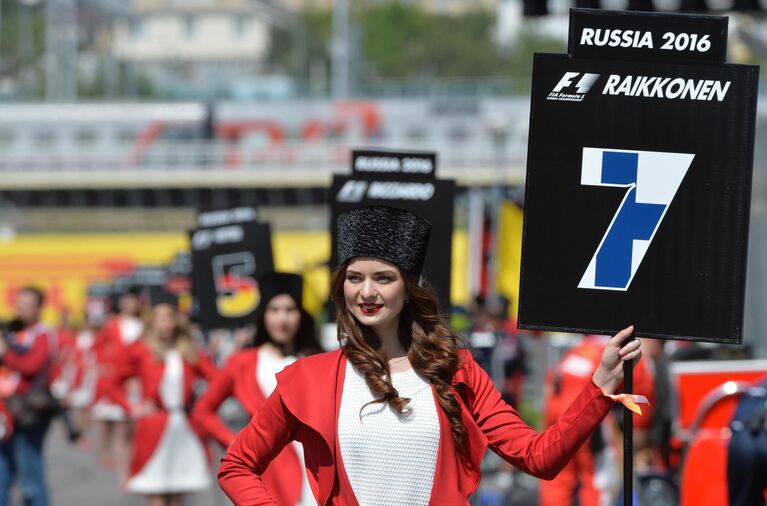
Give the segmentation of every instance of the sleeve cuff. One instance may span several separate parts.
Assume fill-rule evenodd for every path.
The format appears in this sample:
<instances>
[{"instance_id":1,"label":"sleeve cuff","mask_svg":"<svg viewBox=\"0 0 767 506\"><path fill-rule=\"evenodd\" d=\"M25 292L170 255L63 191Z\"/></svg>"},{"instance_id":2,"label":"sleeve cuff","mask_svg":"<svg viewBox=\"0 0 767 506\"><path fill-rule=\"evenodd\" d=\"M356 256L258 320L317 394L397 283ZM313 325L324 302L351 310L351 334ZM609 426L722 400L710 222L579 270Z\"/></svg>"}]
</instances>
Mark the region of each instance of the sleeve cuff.
<instances>
[{"instance_id":1,"label":"sleeve cuff","mask_svg":"<svg viewBox=\"0 0 767 506\"><path fill-rule=\"evenodd\" d=\"M592 377L590 380L590 386L585 387L591 390L592 394L594 398L601 398L610 403L611 406L616 401L604 393L600 387L596 385Z\"/></svg>"}]
</instances>

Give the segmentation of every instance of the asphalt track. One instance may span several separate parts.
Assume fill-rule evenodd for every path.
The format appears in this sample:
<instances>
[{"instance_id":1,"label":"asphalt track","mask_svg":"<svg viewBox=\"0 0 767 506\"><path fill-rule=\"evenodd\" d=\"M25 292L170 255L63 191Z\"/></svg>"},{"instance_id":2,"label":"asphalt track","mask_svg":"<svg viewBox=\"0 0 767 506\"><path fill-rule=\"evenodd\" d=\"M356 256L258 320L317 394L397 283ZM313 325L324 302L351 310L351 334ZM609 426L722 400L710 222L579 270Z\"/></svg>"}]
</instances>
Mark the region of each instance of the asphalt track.
<instances>
[{"instance_id":1,"label":"asphalt track","mask_svg":"<svg viewBox=\"0 0 767 506\"><path fill-rule=\"evenodd\" d=\"M95 449L85 450L76 446L70 446L65 437L63 428L60 423L54 423L48 433L45 444L46 470L49 490L52 506L138 506L146 503L141 498L120 492L115 473L99 468ZM218 506L231 505L231 503L216 486L212 473L210 487L207 491L187 496L184 506ZM17 497L14 505L21 504Z\"/></svg>"}]
</instances>

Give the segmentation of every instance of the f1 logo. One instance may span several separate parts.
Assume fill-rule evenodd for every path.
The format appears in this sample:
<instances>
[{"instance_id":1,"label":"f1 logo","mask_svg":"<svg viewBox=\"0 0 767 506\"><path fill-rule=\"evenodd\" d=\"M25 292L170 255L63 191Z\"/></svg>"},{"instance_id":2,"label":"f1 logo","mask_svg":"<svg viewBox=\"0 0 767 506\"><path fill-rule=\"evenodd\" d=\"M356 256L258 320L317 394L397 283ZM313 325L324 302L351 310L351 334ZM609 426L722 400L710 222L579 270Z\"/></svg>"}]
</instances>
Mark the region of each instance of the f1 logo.
<instances>
[{"instance_id":1,"label":"f1 logo","mask_svg":"<svg viewBox=\"0 0 767 506\"><path fill-rule=\"evenodd\" d=\"M362 201L368 189L368 182L355 180L350 180L345 183L339 191L336 197L336 202L352 202L356 203Z\"/></svg>"},{"instance_id":2,"label":"f1 logo","mask_svg":"<svg viewBox=\"0 0 767 506\"><path fill-rule=\"evenodd\" d=\"M599 77L599 74L587 73L583 73L582 76L575 85L578 94L586 94L590 89ZM560 92L564 89L573 86L573 81L582 73L576 72L566 72L551 92L557 93Z\"/></svg>"},{"instance_id":3,"label":"f1 logo","mask_svg":"<svg viewBox=\"0 0 767 506\"><path fill-rule=\"evenodd\" d=\"M624 198L594 254L579 284L578 288L627 291L658 229L694 158L694 154L644 151L631 151L583 147L581 185L627 188Z\"/></svg>"}]
</instances>

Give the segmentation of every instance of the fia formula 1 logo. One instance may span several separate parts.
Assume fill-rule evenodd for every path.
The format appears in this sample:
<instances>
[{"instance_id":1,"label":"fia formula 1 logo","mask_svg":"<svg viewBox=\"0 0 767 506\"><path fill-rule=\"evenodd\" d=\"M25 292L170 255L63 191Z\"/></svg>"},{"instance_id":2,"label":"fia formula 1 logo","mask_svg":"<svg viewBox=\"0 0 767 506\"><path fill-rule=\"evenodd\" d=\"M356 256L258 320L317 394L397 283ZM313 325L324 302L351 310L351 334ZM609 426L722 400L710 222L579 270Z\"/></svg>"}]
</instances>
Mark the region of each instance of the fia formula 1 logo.
<instances>
[{"instance_id":1,"label":"fia formula 1 logo","mask_svg":"<svg viewBox=\"0 0 767 506\"><path fill-rule=\"evenodd\" d=\"M581 102L600 76L600 74L572 72L566 72L548 95L547 100L575 102Z\"/></svg>"},{"instance_id":2,"label":"fia formula 1 logo","mask_svg":"<svg viewBox=\"0 0 767 506\"><path fill-rule=\"evenodd\" d=\"M585 147L583 151L581 185L626 188L625 196L595 252L579 284L578 288L627 291L656 233L694 158L693 154L594 148Z\"/></svg>"}]
</instances>

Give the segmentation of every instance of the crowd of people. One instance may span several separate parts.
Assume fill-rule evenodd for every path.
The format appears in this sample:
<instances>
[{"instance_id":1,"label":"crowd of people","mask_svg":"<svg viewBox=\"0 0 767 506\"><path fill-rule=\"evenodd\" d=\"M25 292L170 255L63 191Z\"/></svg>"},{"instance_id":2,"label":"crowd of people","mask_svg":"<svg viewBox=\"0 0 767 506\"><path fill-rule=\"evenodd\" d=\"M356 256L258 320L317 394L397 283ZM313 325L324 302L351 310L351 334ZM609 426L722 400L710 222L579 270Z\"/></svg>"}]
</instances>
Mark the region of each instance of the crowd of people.
<instances>
[{"instance_id":1,"label":"crowd of people","mask_svg":"<svg viewBox=\"0 0 767 506\"><path fill-rule=\"evenodd\" d=\"M248 337L239 339L224 359L202 337L200 330L179 310L176 297L168 293L155 293L150 297L137 285L117 294L114 313L105 312L103 304L91 304L78 330L64 324L55 329L39 320L46 296L32 285L18 290L14 319L4 326L0 343L0 439L0 505L10 504L10 488L14 481L25 504L44 505L52 503L44 475L43 442L52 420L59 417L66 422L72 442L86 450L95 445L100 466L115 470L121 491L145 496L149 505L180 505L183 495L211 486L212 462L208 438L226 448L232 443L235 429L219 418L218 407L233 396L251 416L275 388L275 374L301 356L320 352L313 318L302 306L302 280L298 274L272 273L260 279L261 302L256 312L253 332L241 329ZM291 485L272 488L285 493L280 504L303 504L300 497L310 497L299 444L283 452L272 467L271 480ZM46 402L37 406L37 395Z\"/></svg>"},{"instance_id":2,"label":"crowd of people","mask_svg":"<svg viewBox=\"0 0 767 506\"><path fill-rule=\"evenodd\" d=\"M15 317L1 327L0 347L0 505L10 504L10 487L15 483L25 504L43 506L51 503L44 472L43 441L54 416L65 421L71 440L84 449L95 446L100 466L114 470L122 492L144 496L148 505L181 505L184 496L210 486L215 469L210 442L215 442L226 452L219 470L219 484L235 504L275 503L282 505L333 504L464 504L478 488L482 458L488 447L521 471L543 478L537 500L543 506L577 503L583 506L614 504L621 482L616 472L620 449L614 393L620 388L623 361L637 361L634 389L649 398L652 407L634 421L637 469L674 469L669 447L671 392L662 340L627 341L631 327L612 337L587 336L563 354L546 376L544 388L545 407L539 435L523 421L515 408L522 402L524 381L530 364L515 324L508 319L508 302L477 299L463 337L441 317L436 296L420 279L428 236L429 224L404 210L376 207L346 212L339 221L339 267L331 281L340 349L322 354L313 317L302 307L302 278L297 274L271 273L259 279L260 301L251 326L237 330L228 347L201 331L181 310L174 295L130 286L117 295L111 312L102 304L90 305L76 330L65 319L57 329L40 321L46 294L32 286L21 288L15 299ZM220 407L233 397L252 420L243 427L222 418Z\"/></svg>"}]
</instances>

